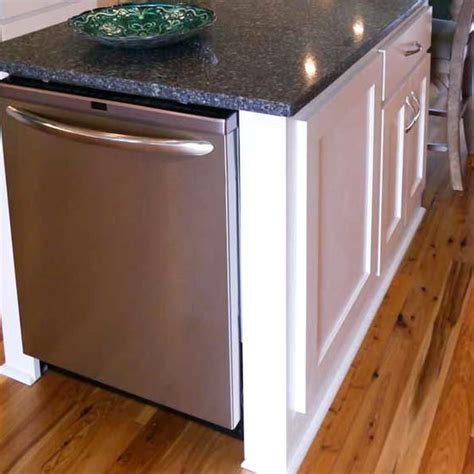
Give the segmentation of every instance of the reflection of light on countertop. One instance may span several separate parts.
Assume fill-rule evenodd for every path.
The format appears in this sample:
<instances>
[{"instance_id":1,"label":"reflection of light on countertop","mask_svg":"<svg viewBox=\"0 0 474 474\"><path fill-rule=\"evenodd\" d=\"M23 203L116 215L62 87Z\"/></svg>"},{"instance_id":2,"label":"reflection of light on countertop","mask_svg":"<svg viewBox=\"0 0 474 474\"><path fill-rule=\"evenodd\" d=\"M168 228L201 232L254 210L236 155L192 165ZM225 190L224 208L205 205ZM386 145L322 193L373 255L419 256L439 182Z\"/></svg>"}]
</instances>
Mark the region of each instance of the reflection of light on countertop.
<instances>
[{"instance_id":1,"label":"reflection of light on countertop","mask_svg":"<svg viewBox=\"0 0 474 474\"><path fill-rule=\"evenodd\" d=\"M315 58L310 54L305 55L304 66L305 73L308 79L312 80L316 78L317 74L317 66Z\"/></svg>"},{"instance_id":2,"label":"reflection of light on countertop","mask_svg":"<svg viewBox=\"0 0 474 474\"><path fill-rule=\"evenodd\" d=\"M360 40L363 38L364 34L364 23L362 19L358 18L354 22L352 26L354 35L356 40Z\"/></svg>"}]
</instances>

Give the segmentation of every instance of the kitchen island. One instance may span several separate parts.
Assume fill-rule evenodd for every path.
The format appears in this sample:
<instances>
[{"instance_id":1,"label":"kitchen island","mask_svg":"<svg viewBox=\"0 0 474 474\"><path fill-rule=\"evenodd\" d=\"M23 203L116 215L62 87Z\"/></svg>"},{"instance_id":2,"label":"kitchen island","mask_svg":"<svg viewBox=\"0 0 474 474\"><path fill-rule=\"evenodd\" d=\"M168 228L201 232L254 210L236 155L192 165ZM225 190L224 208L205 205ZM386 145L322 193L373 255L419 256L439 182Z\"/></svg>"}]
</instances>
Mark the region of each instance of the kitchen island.
<instances>
[{"instance_id":1,"label":"kitchen island","mask_svg":"<svg viewBox=\"0 0 474 474\"><path fill-rule=\"evenodd\" d=\"M182 104L192 111L194 105L239 111L240 285L245 467L258 472L294 472L301 462L350 365L423 214L421 199L424 183L427 94L429 75L430 13L423 0L276 2L258 2L209 2L219 19L210 31L188 43L161 50L131 52L101 48L73 35L64 24L0 45L0 70L13 76L46 82L48 87L86 88L111 100L119 93ZM40 376L38 360L23 355L4 180L2 176L1 225L1 310L4 328L6 362L2 372L29 384Z\"/></svg>"}]
</instances>

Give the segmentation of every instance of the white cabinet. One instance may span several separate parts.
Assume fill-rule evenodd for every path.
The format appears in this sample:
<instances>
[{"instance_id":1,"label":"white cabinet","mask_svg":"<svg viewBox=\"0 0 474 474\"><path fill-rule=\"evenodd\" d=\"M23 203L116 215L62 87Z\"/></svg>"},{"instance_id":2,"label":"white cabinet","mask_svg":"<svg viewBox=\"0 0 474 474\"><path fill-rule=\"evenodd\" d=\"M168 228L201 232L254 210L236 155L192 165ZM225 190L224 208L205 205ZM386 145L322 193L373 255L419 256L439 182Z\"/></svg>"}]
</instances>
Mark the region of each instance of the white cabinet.
<instances>
[{"instance_id":1,"label":"white cabinet","mask_svg":"<svg viewBox=\"0 0 474 474\"><path fill-rule=\"evenodd\" d=\"M293 202L296 226L294 234L296 292L294 342L290 365L293 369L291 399L296 412L303 413L322 402L333 379L349 349L356 350L422 216L421 200L424 187L426 138L427 90L429 82L429 55L424 53L411 70L406 71L403 83L387 102L382 101L384 54L374 53L355 69L352 75L324 100L314 102L298 113L290 123L290 143L294 143L294 169L290 168L295 194Z\"/></svg>"},{"instance_id":2,"label":"white cabinet","mask_svg":"<svg viewBox=\"0 0 474 474\"><path fill-rule=\"evenodd\" d=\"M429 81L429 33L431 17L429 8L422 8L378 48L371 52L322 95L289 120L288 155L288 268L289 276L288 309L288 450L292 459L298 459L316 432L339 388L424 214L421 202L425 179L427 93Z\"/></svg>"},{"instance_id":3,"label":"white cabinet","mask_svg":"<svg viewBox=\"0 0 474 474\"><path fill-rule=\"evenodd\" d=\"M345 340L357 326L360 314L370 295L377 272L378 253L380 152L382 90L382 57L375 53L369 56L353 78L339 88L325 104L316 103L300 112L292 123L295 137L294 188L301 198L298 202L306 209L297 220L297 235L305 237L294 244L300 254L295 273L298 279L297 286L307 289L303 298L306 303L296 318L301 327L296 330L297 334L306 334L305 344L296 344L294 366L304 364L305 368L296 379L295 408L301 413L321 402L325 395L325 388L334 374L334 361L343 355Z\"/></svg>"},{"instance_id":4,"label":"white cabinet","mask_svg":"<svg viewBox=\"0 0 474 474\"><path fill-rule=\"evenodd\" d=\"M420 206L425 182L426 134L427 124L428 102L427 98L429 82L430 61L429 54L424 56L414 70L406 76L405 81L395 94L385 103L383 110L383 141L382 164L381 209L380 244L380 260L379 273L382 274L391 263L399 247L400 241Z\"/></svg>"},{"instance_id":5,"label":"white cabinet","mask_svg":"<svg viewBox=\"0 0 474 474\"><path fill-rule=\"evenodd\" d=\"M0 0L0 39L3 41L47 27L65 21L70 17L79 13L97 6L97 0L32 0L28 1L8 0Z\"/></svg>"}]
</instances>

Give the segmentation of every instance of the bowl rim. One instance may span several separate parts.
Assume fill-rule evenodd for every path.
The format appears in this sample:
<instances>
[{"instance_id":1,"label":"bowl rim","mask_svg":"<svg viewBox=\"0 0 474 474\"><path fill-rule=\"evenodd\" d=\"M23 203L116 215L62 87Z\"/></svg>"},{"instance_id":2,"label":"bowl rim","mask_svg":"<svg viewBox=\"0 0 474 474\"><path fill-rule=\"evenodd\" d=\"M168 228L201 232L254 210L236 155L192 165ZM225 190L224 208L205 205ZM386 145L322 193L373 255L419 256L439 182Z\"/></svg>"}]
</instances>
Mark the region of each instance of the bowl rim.
<instances>
[{"instance_id":1,"label":"bowl rim","mask_svg":"<svg viewBox=\"0 0 474 474\"><path fill-rule=\"evenodd\" d=\"M67 24L75 33L89 38L93 38L99 40L115 41L119 42L128 41L143 41L170 38L193 32L197 32L210 26L215 23L217 16L214 10L199 5L187 3L176 3L160 2L152 1L154 2L138 3L130 3L100 7L88 10L73 16L67 20ZM88 33L76 27L73 23L76 20L85 15L111 9L112 8L129 8L131 7L188 7L208 12L211 17L209 22L194 29L182 33L180 32L173 32L162 34L158 34L146 36L116 36L96 35Z\"/></svg>"}]
</instances>

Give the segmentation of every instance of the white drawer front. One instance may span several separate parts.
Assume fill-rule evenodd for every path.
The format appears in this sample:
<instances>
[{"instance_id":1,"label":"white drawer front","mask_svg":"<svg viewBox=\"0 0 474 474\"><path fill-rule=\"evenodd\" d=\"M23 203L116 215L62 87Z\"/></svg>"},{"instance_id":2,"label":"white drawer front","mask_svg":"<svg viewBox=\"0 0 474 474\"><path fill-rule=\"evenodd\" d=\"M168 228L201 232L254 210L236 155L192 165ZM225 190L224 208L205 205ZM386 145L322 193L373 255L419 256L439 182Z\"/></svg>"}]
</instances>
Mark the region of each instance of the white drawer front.
<instances>
[{"instance_id":1,"label":"white drawer front","mask_svg":"<svg viewBox=\"0 0 474 474\"><path fill-rule=\"evenodd\" d=\"M398 89L403 82L414 68L425 56L431 45L431 39L432 19L431 8L426 8L405 30L396 34L395 38L382 48L385 53L385 90L384 99L389 99Z\"/></svg>"}]
</instances>

